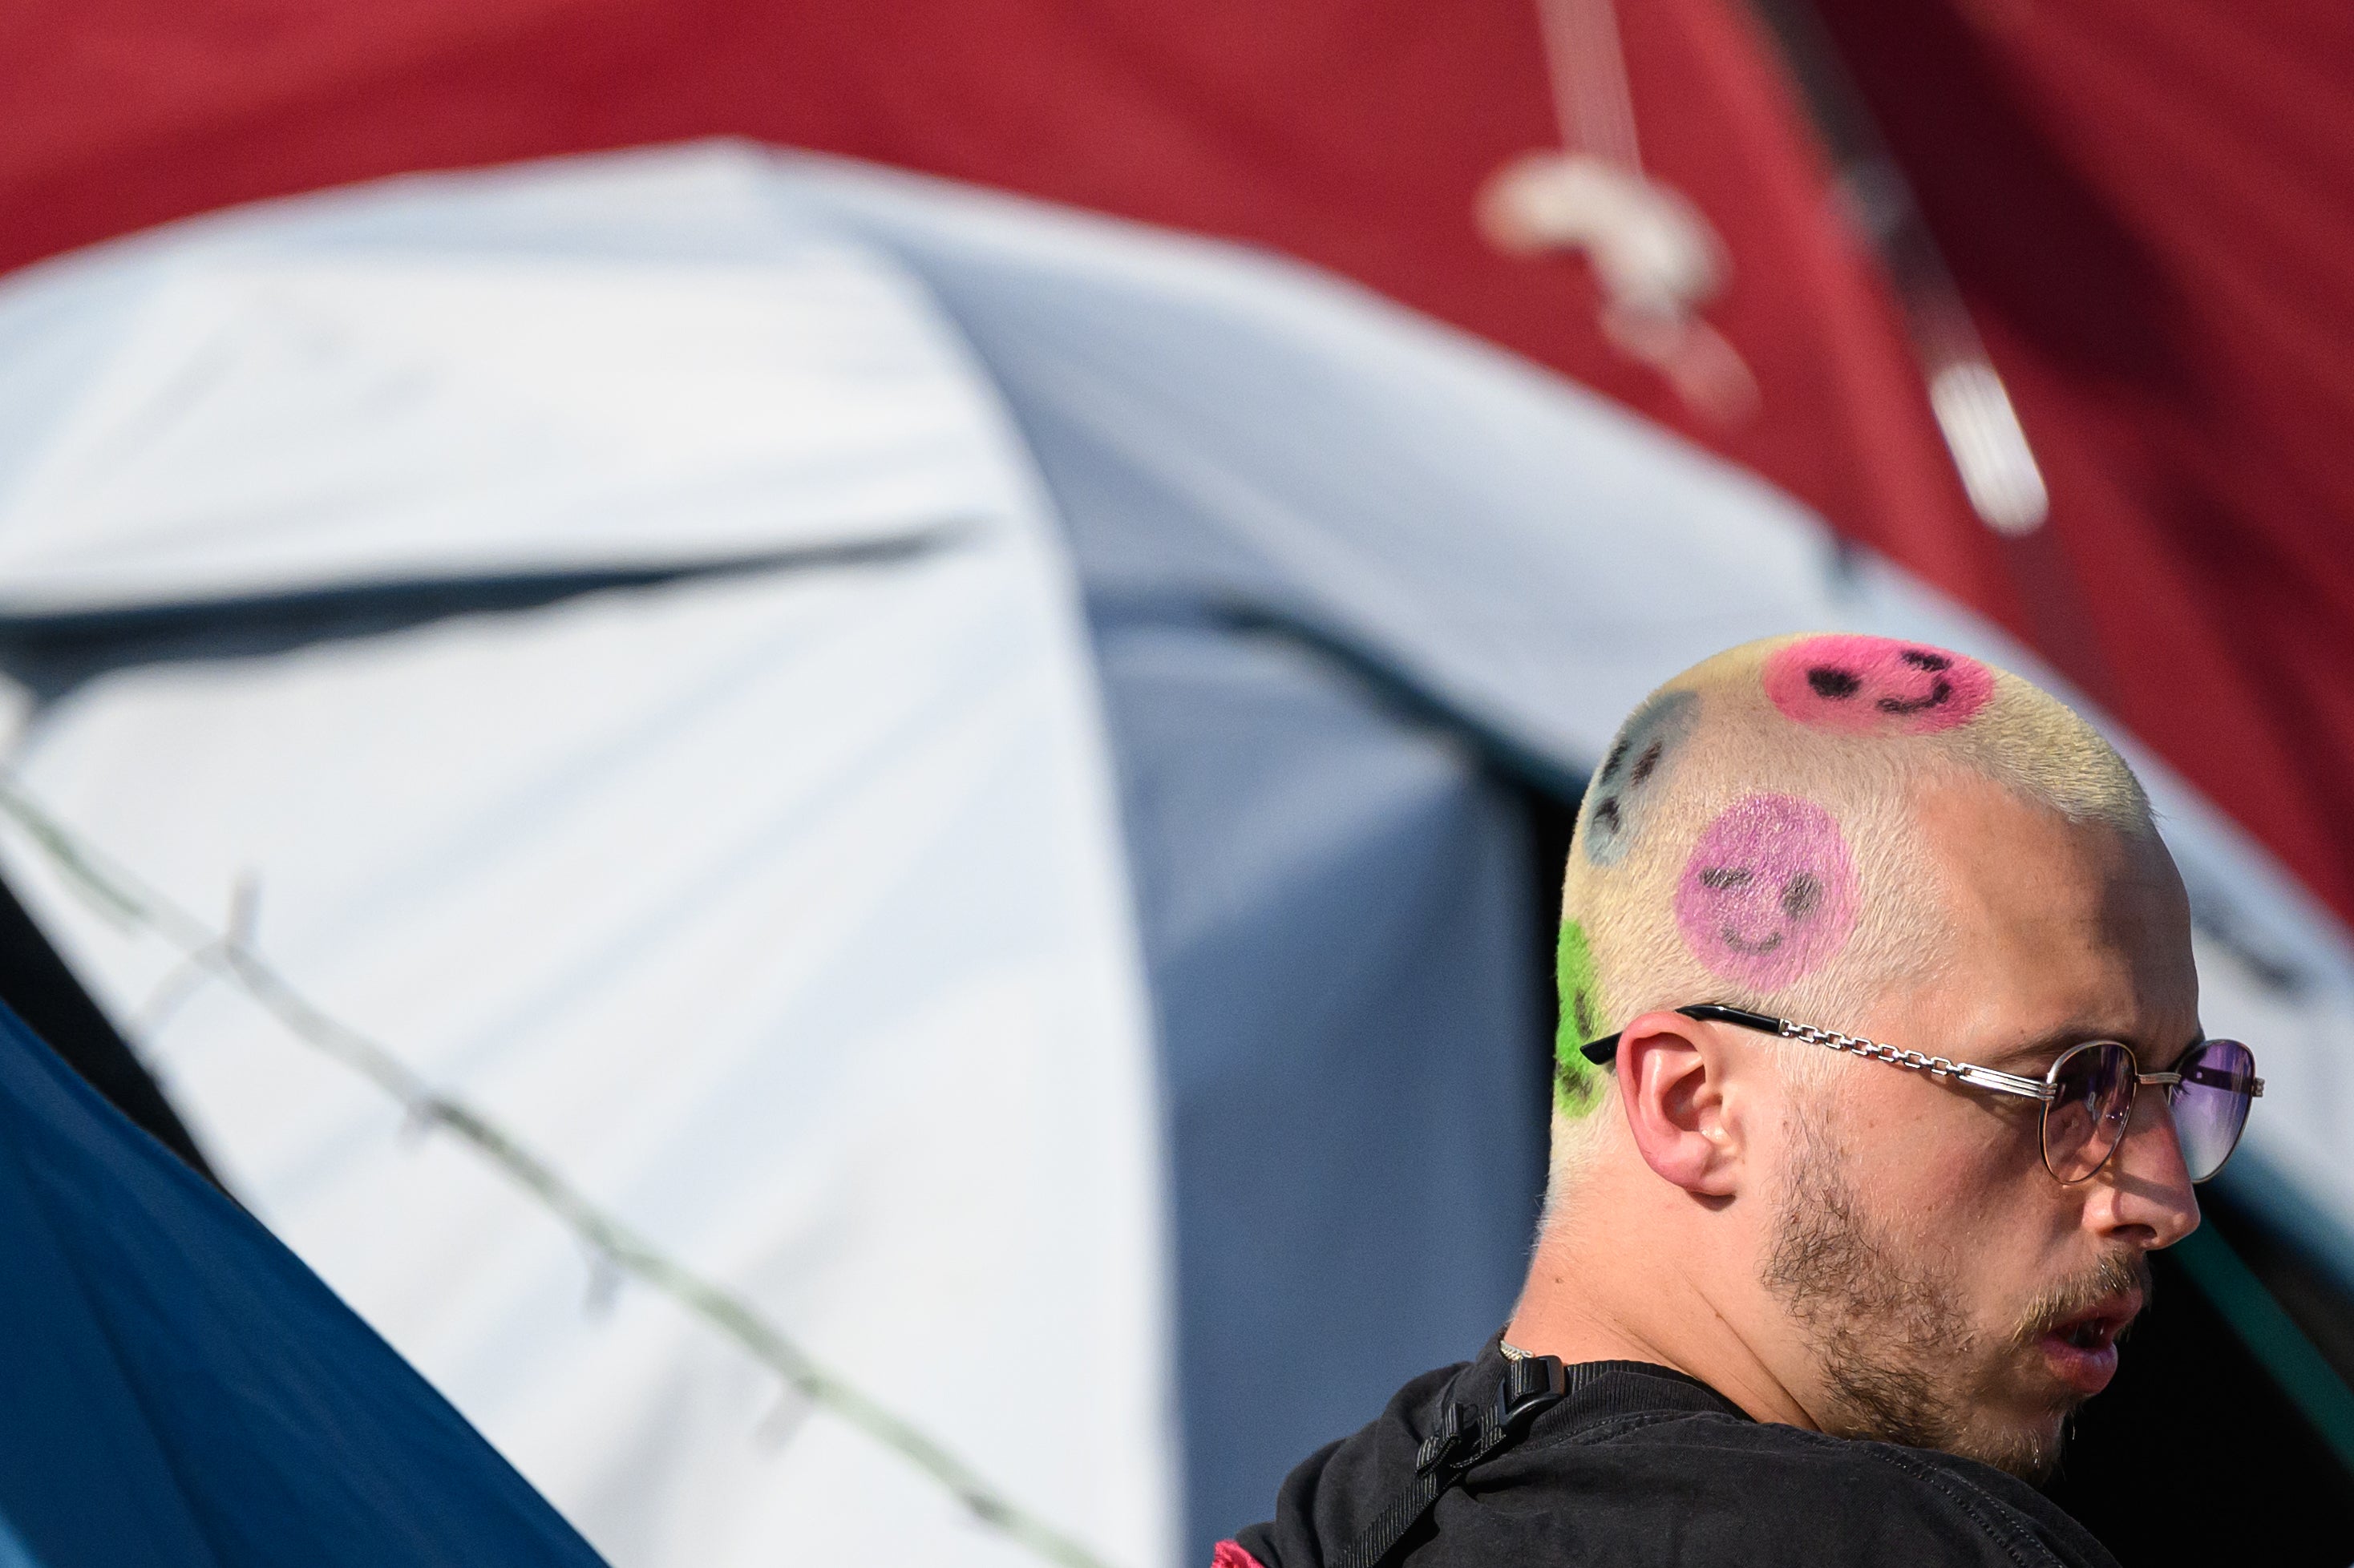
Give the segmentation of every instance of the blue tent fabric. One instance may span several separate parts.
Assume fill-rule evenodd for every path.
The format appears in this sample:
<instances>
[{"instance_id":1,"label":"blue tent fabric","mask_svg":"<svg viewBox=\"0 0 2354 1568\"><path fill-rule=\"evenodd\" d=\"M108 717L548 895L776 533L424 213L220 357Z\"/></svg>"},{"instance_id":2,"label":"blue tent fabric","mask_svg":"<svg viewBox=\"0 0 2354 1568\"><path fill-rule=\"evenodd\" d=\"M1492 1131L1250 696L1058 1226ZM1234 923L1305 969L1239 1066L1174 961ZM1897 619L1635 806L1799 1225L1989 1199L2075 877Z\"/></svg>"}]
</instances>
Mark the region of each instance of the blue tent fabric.
<instances>
[{"instance_id":1,"label":"blue tent fabric","mask_svg":"<svg viewBox=\"0 0 2354 1568\"><path fill-rule=\"evenodd\" d=\"M1115 736L1140 920L1153 984L1170 1136L1178 1275L1177 1352L1184 1404L1188 1562L1207 1562L1210 1543L1268 1511L1275 1481L1304 1455L1362 1424L1399 1381L1466 1354L1505 1320L1519 1285L1543 1177L1544 1055L1527 827L1521 800L1459 731L1430 721L1322 650L1281 634L1104 612L1095 622L1101 676Z\"/></svg>"},{"instance_id":2,"label":"blue tent fabric","mask_svg":"<svg viewBox=\"0 0 2354 1568\"><path fill-rule=\"evenodd\" d=\"M49 1567L398 1568L462 1563L597 1565L599 1557L441 1397L261 1226L101 1100L12 1014L0 1008L0 1254L9 1260L0 1312L0 1562Z\"/></svg>"}]
</instances>

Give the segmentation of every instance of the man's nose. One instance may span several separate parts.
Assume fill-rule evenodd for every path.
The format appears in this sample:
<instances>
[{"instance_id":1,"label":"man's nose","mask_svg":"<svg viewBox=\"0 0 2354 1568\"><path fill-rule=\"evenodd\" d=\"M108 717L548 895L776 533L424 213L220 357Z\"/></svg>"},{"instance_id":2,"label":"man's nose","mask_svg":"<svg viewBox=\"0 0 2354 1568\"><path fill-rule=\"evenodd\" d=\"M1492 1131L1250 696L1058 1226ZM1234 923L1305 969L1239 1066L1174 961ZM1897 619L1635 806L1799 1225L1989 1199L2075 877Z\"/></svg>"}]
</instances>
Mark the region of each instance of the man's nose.
<instances>
[{"instance_id":1,"label":"man's nose","mask_svg":"<svg viewBox=\"0 0 2354 1568\"><path fill-rule=\"evenodd\" d=\"M2098 1181L2088 1219L2107 1236L2152 1251L2170 1246L2196 1230L2201 1217L2166 1095L2155 1087L2145 1087L2137 1097L2126 1133Z\"/></svg>"}]
</instances>

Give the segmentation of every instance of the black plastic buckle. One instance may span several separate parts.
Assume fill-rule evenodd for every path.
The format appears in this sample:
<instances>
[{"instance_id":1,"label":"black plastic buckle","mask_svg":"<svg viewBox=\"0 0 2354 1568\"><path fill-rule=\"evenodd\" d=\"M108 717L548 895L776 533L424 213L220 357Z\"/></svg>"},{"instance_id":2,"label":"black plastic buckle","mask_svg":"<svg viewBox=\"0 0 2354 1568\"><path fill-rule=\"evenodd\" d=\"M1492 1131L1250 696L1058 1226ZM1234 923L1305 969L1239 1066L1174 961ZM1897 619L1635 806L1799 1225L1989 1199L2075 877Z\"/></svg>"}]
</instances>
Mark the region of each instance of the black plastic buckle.
<instances>
[{"instance_id":1,"label":"black plastic buckle","mask_svg":"<svg viewBox=\"0 0 2354 1568\"><path fill-rule=\"evenodd\" d=\"M1544 1355L1508 1360L1504 1377L1499 1388L1494 1425L1516 1438L1536 1416L1566 1395L1566 1378L1564 1365L1558 1357Z\"/></svg>"}]
</instances>

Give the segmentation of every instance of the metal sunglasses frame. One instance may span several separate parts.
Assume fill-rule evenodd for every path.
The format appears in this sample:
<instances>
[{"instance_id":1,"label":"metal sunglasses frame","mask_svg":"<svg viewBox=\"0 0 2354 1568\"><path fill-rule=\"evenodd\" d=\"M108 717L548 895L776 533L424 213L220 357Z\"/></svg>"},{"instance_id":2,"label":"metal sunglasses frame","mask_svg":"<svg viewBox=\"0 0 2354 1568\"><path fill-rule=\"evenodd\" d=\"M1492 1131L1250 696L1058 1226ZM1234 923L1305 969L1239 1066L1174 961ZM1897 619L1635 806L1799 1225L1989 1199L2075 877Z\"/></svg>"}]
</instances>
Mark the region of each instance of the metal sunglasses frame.
<instances>
[{"instance_id":1,"label":"metal sunglasses frame","mask_svg":"<svg viewBox=\"0 0 2354 1568\"><path fill-rule=\"evenodd\" d=\"M2103 1044L2117 1044L2136 1067L2133 1081L2137 1095L2143 1085L2170 1087L2182 1082L2180 1073L2140 1073L2137 1054L2121 1041L2085 1041L2062 1052L2041 1079L1898 1047L1725 1004L1702 1002L1674 1010L1695 1020L1720 1022L1946 1078L1970 1088L2037 1100L2047 1113L2059 1096L2057 1078L2062 1065L2080 1052ZM2066 1178L2052 1168L2048 1139L2039 1134L2039 1150L2048 1172L2065 1186L2087 1180L2103 1170L2123 1142L2122 1135L2093 1169L2078 1178ZM1614 1033L1581 1046L1581 1054L1598 1066L1614 1059L1620 1035ZM2264 1079L2250 1077L2250 1100L2264 1096ZM2236 1150L2236 1137L2232 1150L2200 1182L2215 1175Z\"/></svg>"}]
</instances>

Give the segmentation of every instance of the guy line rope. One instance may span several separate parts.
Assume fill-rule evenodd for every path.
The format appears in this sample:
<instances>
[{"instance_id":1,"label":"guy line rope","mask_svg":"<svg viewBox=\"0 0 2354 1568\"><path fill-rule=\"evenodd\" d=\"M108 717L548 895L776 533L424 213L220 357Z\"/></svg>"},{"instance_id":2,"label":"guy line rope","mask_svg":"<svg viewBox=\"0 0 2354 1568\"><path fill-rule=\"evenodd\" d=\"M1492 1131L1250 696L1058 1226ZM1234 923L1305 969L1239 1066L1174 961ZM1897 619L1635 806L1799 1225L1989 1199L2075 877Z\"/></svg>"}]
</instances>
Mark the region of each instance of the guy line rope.
<instances>
[{"instance_id":1,"label":"guy line rope","mask_svg":"<svg viewBox=\"0 0 2354 1568\"><path fill-rule=\"evenodd\" d=\"M444 1130L470 1146L574 1233L604 1264L672 1298L776 1373L789 1388L879 1442L941 1486L981 1521L1061 1568L1108 1568L1103 1559L997 1490L939 1442L822 1366L743 1298L693 1272L597 1204L561 1173L461 1101L440 1093L383 1044L326 1014L260 956L237 927L217 931L80 836L28 790L14 771L0 767L0 807L63 875L120 920L150 930L181 951L185 964L236 985L297 1039L349 1067L399 1105L416 1128Z\"/></svg>"}]
</instances>

